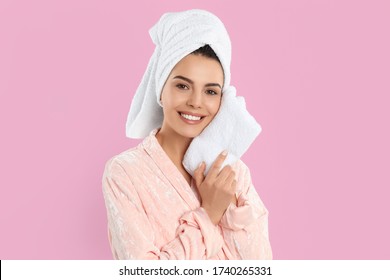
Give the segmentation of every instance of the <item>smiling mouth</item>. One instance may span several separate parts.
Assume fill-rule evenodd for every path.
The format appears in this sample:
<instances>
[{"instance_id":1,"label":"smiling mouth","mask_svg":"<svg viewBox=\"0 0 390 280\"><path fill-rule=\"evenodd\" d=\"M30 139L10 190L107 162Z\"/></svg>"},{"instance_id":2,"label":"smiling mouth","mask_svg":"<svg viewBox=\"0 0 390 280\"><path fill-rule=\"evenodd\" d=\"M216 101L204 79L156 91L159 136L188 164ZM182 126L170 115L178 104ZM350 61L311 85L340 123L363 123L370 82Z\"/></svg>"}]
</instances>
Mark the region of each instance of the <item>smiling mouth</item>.
<instances>
[{"instance_id":1,"label":"smiling mouth","mask_svg":"<svg viewBox=\"0 0 390 280\"><path fill-rule=\"evenodd\" d=\"M205 116L200 115L196 115L180 112L178 112L180 116L184 119L189 121L196 122L202 120Z\"/></svg>"}]
</instances>

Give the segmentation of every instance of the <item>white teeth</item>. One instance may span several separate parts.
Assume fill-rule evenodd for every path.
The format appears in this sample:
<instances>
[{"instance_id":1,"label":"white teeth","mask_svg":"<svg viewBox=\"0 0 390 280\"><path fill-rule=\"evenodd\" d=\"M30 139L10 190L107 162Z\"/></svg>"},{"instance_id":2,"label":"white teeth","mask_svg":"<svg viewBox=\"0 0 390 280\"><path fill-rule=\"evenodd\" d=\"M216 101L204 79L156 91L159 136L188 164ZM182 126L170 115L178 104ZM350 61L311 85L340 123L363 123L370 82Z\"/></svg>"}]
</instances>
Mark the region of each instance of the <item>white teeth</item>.
<instances>
[{"instance_id":1,"label":"white teeth","mask_svg":"<svg viewBox=\"0 0 390 280\"><path fill-rule=\"evenodd\" d=\"M200 117L194 116L181 113L181 117L182 116L187 119L190 120L199 120L202 118Z\"/></svg>"}]
</instances>

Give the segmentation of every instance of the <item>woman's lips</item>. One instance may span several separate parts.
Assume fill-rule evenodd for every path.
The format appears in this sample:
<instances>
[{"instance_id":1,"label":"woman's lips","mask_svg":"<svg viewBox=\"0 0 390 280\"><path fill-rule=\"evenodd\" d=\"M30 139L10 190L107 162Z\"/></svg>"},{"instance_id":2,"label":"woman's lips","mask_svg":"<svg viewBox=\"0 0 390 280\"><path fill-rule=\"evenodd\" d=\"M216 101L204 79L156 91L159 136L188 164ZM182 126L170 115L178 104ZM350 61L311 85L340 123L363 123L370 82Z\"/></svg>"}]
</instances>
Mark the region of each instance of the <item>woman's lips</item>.
<instances>
[{"instance_id":1,"label":"woman's lips","mask_svg":"<svg viewBox=\"0 0 390 280\"><path fill-rule=\"evenodd\" d=\"M193 125L201 123L203 119L205 116L203 115L186 112L178 112L180 117L185 123ZM199 118L201 119L196 119Z\"/></svg>"}]
</instances>

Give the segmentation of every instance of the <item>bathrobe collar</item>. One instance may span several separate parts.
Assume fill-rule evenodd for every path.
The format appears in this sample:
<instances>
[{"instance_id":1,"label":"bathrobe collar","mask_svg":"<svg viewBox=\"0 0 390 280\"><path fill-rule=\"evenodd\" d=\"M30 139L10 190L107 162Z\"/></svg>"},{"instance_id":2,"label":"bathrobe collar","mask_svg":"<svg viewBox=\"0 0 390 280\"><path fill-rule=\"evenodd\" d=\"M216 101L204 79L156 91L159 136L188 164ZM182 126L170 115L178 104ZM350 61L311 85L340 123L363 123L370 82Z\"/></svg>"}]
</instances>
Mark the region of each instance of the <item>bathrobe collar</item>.
<instances>
[{"instance_id":1,"label":"bathrobe collar","mask_svg":"<svg viewBox=\"0 0 390 280\"><path fill-rule=\"evenodd\" d=\"M145 138L141 144L143 148L155 163L160 170L182 198L188 205L192 211L200 206L199 197L195 183L193 179L191 179L191 185L188 185L188 183L184 177L169 157L165 152L159 143L155 135L158 132L159 128L151 130L150 135Z\"/></svg>"}]
</instances>

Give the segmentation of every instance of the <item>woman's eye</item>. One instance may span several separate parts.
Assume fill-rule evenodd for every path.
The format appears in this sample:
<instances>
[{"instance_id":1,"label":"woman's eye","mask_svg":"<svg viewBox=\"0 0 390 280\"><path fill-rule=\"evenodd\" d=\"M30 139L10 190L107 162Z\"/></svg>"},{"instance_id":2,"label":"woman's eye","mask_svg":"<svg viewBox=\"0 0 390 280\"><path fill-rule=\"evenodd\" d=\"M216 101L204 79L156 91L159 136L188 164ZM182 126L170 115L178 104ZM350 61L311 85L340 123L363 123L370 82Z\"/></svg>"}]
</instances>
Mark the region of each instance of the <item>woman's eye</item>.
<instances>
[{"instance_id":1,"label":"woman's eye","mask_svg":"<svg viewBox=\"0 0 390 280\"><path fill-rule=\"evenodd\" d=\"M217 95L218 93L212 90L207 90L207 93L211 95Z\"/></svg>"},{"instance_id":2,"label":"woman's eye","mask_svg":"<svg viewBox=\"0 0 390 280\"><path fill-rule=\"evenodd\" d=\"M183 89L188 88L186 85L182 84L178 84L177 86L179 89Z\"/></svg>"}]
</instances>

